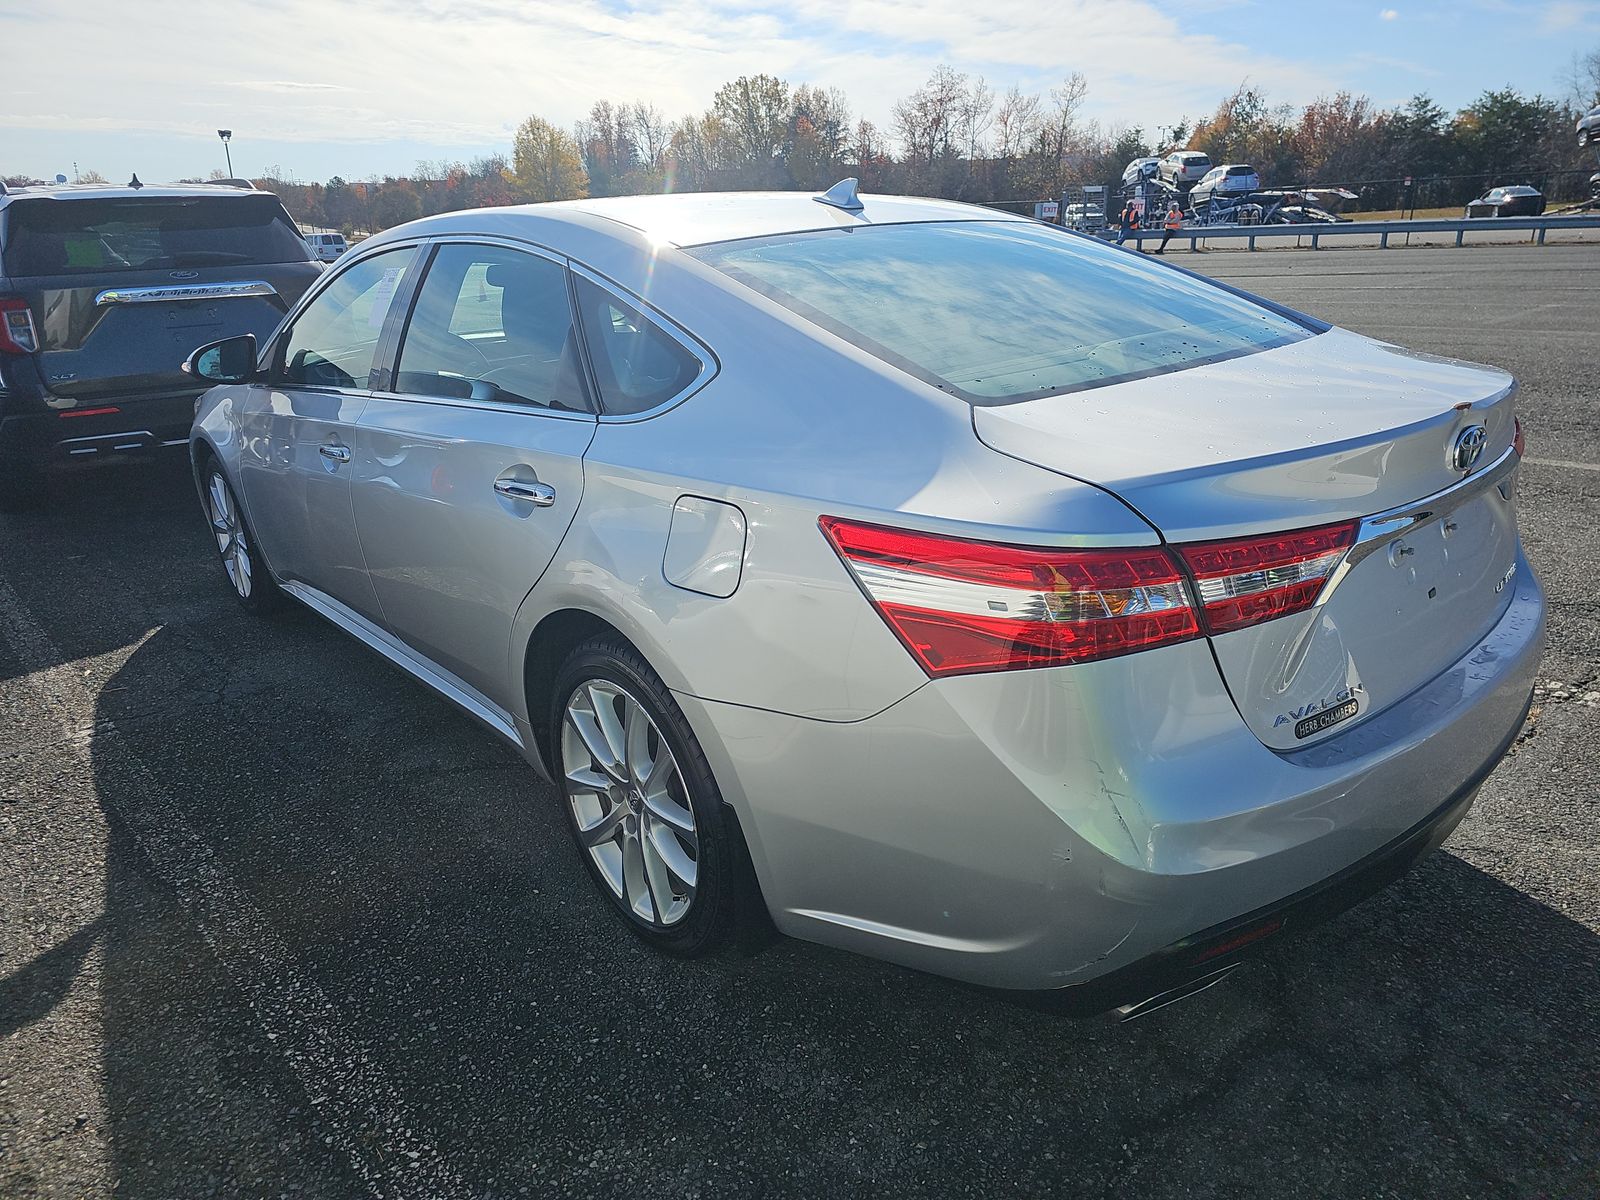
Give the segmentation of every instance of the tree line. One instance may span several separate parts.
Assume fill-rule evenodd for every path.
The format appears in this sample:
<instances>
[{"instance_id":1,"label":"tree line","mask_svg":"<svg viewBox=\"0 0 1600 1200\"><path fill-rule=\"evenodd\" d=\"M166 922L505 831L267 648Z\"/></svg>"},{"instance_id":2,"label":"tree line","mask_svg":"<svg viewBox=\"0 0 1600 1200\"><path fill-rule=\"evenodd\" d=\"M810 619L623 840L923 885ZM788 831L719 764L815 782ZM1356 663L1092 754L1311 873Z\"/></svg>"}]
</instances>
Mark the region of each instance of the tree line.
<instances>
[{"instance_id":1,"label":"tree line","mask_svg":"<svg viewBox=\"0 0 1600 1200\"><path fill-rule=\"evenodd\" d=\"M1347 91L1299 107L1275 103L1257 86L1244 82L1206 115L1150 130L1085 118L1086 78L1075 72L1043 93L992 89L984 79L939 65L924 85L895 103L887 129L855 113L839 88L790 83L767 74L744 75L719 87L708 110L673 120L649 102L600 99L571 130L531 115L517 129L508 153L462 162L422 162L411 175L305 184L270 175L257 182L277 192L301 224L352 231L380 229L425 215L466 208L574 198L674 191L825 188L847 174L859 177L863 190L936 196L978 203L1026 205L1087 183L1116 185L1130 160L1185 147L1204 152L1216 163L1251 162L1269 186L1352 186L1368 209L1460 204L1493 183L1536 182L1576 196L1596 162L1576 145L1572 127L1580 110L1600 100L1600 48L1574 61L1566 99L1491 88L1461 110L1449 112L1424 93L1388 110Z\"/></svg>"}]
</instances>

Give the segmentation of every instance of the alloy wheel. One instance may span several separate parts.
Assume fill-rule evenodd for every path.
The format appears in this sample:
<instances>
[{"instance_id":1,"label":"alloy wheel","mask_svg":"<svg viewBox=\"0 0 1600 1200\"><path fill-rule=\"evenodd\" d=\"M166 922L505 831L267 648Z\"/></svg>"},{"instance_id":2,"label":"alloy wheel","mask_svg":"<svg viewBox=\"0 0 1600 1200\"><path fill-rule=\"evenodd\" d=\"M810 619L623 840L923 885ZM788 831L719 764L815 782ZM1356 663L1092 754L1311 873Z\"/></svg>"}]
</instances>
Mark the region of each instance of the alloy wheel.
<instances>
[{"instance_id":1,"label":"alloy wheel","mask_svg":"<svg viewBox=\"0 0 1600 1200\"><path fill-rule=\"evenodd\" d=\"M693 903L698 876L699 842L693 811L677 761L657 725L636 697L610 679L590 678L574 689L567 702L562 723L562 755L566 792L580 840L612 894L635 919L656 929L681 923Z\"/></svg>"},{"instance_id":2,"label":"alloy wheel","mask_svg":"<svg viewBox=\"0 0 1600 1200\"><path fill-rule=\"evenodd\" d=\"M253 565L243 522L230 488L220 473L214 471L210 477L208 487L208 505L211 524L225 571L239 596L243 599L250 598L253 587Z\"/></svg>"}]
</instances>

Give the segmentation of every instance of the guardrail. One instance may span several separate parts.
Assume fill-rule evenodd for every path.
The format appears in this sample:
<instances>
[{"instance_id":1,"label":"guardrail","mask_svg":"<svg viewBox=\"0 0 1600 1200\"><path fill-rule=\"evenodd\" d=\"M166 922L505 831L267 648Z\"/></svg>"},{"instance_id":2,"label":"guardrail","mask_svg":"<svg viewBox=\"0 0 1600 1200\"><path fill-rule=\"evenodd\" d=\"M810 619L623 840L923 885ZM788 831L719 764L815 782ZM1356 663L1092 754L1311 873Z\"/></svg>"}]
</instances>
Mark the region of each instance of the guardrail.
<instances>
[{"instance_id":1,"label":"guardrail","mask_svg":"<svg viewBox=\"0 0 1600 1200\"><path fill-rule=\"evenodd\" d=\"M1540 246L1549 230L1600 229L1600 213L1565 216L1507 217L1468 219L1424 219L1381 221L1356 221L1322 224L1186 226L1172 234L1172 241L1188 240L1190 250L1195 250L1200 242L1212 239L1245 239L1252 251L1258 238L1311 238L1311 249L1318 249L1320 238L1361 235L1378 236L1380 248L1388 248L1390 235L1398 234L1455 233L1455 246L1461 246L1466 232L1527 231ZM1128 235L1128 240L1140 245L1149 240L1159 241L1165 234L1162 229L1142 229ZM1117 231L1114 224L1107 232L1113 238Z\"/></svg>"}]
</instances>

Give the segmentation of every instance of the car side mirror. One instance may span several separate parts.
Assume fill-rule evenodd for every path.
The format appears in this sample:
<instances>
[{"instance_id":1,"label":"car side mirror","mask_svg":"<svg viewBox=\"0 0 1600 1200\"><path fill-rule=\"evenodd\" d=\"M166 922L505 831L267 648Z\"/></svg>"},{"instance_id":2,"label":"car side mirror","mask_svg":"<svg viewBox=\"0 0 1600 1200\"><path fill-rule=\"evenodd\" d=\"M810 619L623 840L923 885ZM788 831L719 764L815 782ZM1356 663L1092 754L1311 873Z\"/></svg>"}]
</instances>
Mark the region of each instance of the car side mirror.
<instances>
[{"instance_id":1,"label":"car side mirror","mask_svg":"<svg viewBox=\"0 0 1600 1200\"><path fill-rule=\"evenodd\" d=\"M257 344L255 334L243 334L212 343L195 350L181 366L184 372L209 383L241 383L249 381L256 376Z\"/></svg>"}]
</instances>

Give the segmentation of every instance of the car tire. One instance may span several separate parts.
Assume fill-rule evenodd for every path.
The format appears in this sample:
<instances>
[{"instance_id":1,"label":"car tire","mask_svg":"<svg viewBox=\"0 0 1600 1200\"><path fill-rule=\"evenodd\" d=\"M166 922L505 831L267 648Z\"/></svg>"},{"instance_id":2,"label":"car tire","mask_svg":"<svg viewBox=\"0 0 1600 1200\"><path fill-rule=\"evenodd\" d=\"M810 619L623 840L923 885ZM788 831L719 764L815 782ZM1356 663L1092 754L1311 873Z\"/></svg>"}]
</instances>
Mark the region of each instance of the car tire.
<instances>
[{"instance_id":1,"label":"car tire","mask_svg":"<svg viewBox=\"0 0 1600 1200\"><path fill-rule=\"evenodd\" d=\"M635 934L656 950L684 958L708 954L728 944L736 928L748 865L703 750L670 691L637 651L617 637L599 637L582 643L569 654L557 675L549 721L552 766L570 831L595 886Z\"/></svg>"},{"instance_id":2,"label":"car tire","mask_svg":"<svg viewBox=\"0 0 1600 1200\"><path fill-rule=\"evenodd\" d=\"M19 513L30 511L43 503L46 487L45 475L37 466L26 463L0 463L0 512Z\"/></svg>"},{"instance_id":3,"label":"car tire","mask_svg":"<svg viewBox=\"0 0 1600 1200\"><path fill-rule=\"evenodd\" d=\"M255 615L265 615L281 607L285 596L275 580L235 493L215 457L209 457L202 468L203 506L224 574L236 599L243 608Z\"/></svg>"}]
</instances>

